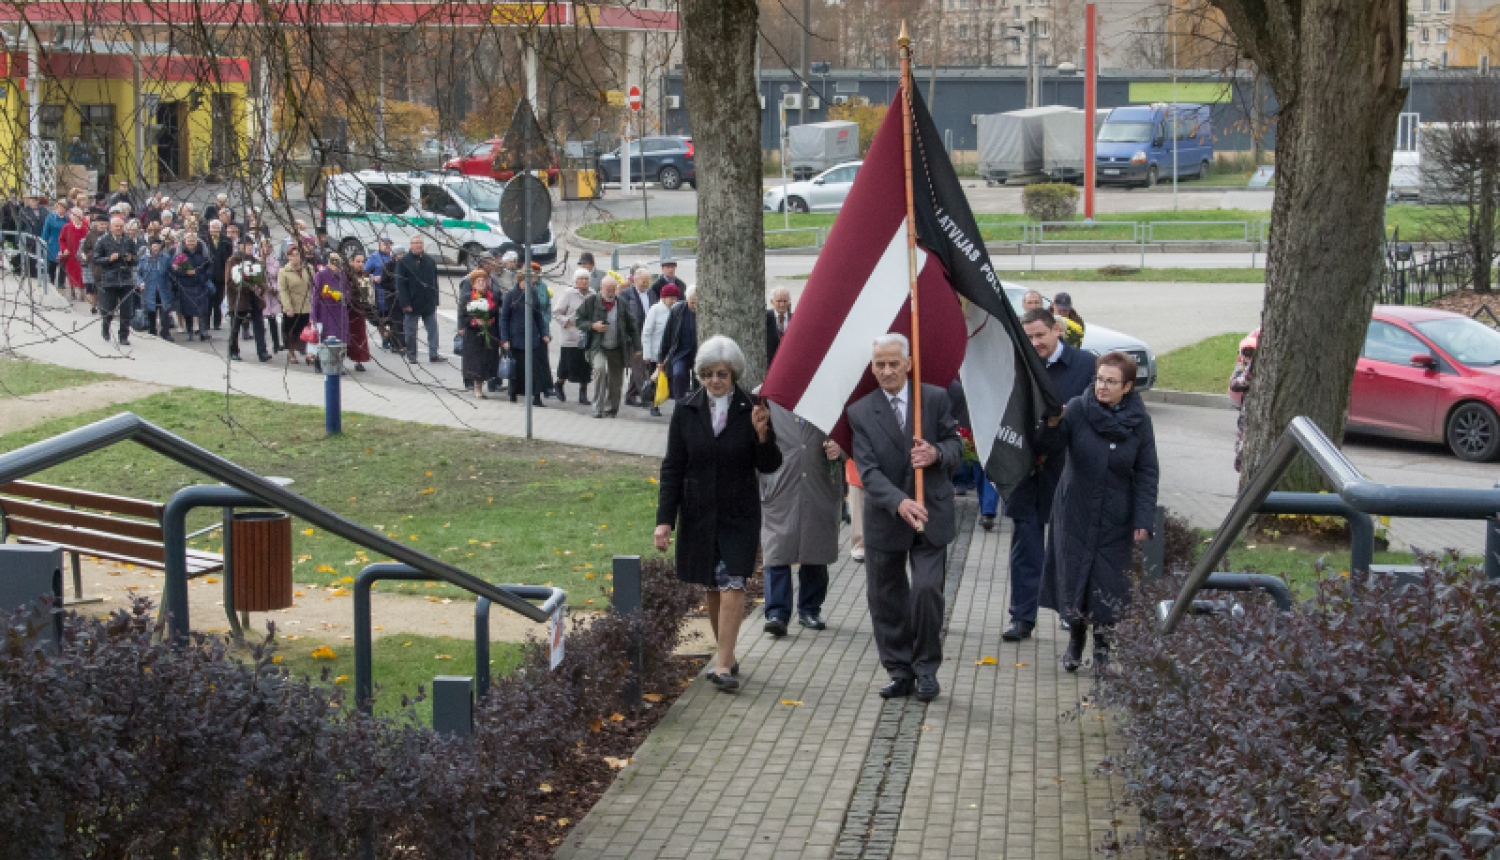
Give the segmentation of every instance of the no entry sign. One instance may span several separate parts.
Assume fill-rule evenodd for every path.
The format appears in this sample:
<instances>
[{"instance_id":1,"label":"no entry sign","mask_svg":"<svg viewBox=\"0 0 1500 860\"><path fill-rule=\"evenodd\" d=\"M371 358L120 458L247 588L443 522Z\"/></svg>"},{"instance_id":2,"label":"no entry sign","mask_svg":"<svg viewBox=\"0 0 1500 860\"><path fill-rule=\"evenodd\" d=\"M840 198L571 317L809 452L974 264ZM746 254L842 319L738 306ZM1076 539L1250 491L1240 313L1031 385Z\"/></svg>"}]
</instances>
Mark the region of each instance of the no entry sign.
<instances>
[{"instance_id":1,"label":"no entry sign","mask_svg":"<svg viewBox=\"0 0 1500 860\"><path fill-rule=\"evenodd\" d=\"M627 104L632 111L639 112L643 103L641 90L639 86L633 85L629 87L627 95Z\"/></svg>"}]
</instances>

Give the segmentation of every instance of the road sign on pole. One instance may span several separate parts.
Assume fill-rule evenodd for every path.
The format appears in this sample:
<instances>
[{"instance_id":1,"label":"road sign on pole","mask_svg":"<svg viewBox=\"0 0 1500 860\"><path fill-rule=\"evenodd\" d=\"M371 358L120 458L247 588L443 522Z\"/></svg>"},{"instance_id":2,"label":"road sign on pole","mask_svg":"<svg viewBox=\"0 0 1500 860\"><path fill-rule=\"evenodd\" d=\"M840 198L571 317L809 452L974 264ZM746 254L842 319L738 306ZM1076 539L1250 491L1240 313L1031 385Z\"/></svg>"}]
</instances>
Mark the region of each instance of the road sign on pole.
<instances>
[{"instance_id":1,"label":"road sign on pole","mask_svg":"<svg viewBox=\"0 0 1500 860\"><path fill-rule=\"evenodd\" d=\"M641 111L643 103L641 90L639 86L633 85L629 87L627 95L627 103L630 109L635 112Z\"/></svg>"}]
</instances>

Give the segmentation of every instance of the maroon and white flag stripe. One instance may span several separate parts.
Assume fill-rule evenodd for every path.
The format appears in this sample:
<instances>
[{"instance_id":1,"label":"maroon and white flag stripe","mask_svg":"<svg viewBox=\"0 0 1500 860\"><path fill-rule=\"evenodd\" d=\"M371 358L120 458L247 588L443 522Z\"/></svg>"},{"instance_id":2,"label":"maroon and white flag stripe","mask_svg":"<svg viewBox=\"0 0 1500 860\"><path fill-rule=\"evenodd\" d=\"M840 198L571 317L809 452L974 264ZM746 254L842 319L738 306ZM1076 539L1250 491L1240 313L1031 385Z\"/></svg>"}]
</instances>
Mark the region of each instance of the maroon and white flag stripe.
<instances>
[{"instance_id":1,"label":"maroon and white flag stripe","mask_svg":"<svg viewBox=\"0 0 1500 860\"><path fill-rule=\"evenodd\" d=\"M1003 496L1030 471L1034 461L1029 440L1036 421L1055 400L1039 358L1030 347L992 269L957 178L919 96L914 100L914 178L918 247L922 382L947 387L962 372L978 452ZM845 407L876 387L869 365L873 340L888 331L911 335L902 118L899 94L876 136L802 294L760 393L828 433L848 451Z\"/></svg>"}]
</instances>

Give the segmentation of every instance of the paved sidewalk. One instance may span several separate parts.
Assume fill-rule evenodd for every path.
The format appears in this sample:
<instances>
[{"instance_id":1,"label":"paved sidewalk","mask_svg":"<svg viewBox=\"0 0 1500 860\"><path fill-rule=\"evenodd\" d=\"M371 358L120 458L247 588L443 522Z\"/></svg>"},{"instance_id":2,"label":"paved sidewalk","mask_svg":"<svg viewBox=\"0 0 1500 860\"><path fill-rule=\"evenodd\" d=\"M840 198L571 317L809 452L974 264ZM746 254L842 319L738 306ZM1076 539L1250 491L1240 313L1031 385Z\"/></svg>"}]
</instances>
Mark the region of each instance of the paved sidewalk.
<instances>
[{"instance_id":1,"label":"paved sidewalk","mask_svg":"<svg viewBox=\"0 0 1500 860\"><path fill-rule=\"evenodd\" d=\"M745 687L735 696L721 694L701 678L682 696L596 807L558 849L558 860L605 858L979 858L1085 860L1109 830L1119 786L1092 772L1106 750L1105 725L1087 708L1082 719L1061 719L1076 708L1092 682L1087 670L1074 677L1060 670L1055 615L1044 612L1038 637L1018 647L999 643L1007 608L1008 528L993 532L965 531L950 555L959 571L950 568L950 612L940 699L928 706L912 700L884 704L875 693L886 680L871 639L862 567L845 560L833 568L825 632L795 631L779 642L759 632L760 623L747 624L742 660ZM974 665L984 656L997 656L996 664ZM963 502L969 524L974 522L972 504Z\"/></svg>"}]
</instances>

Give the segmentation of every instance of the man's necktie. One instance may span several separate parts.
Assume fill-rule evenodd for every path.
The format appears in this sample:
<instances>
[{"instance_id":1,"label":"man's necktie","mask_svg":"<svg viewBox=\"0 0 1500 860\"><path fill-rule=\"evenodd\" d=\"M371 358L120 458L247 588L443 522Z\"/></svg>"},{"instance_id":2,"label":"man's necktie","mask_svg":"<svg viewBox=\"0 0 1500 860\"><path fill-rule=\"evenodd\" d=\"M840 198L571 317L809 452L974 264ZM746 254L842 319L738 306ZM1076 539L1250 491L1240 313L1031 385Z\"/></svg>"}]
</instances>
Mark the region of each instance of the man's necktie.
<instances>
[{"instance_id":1,"label":"man's necktie","mask_svg":"<svg viewBox=\"0 0 1500 860\"><path fill-rule=\"evenodd\" d=\"M891 404L895 414L898 424L904 431L905 421L905 413L902 400L899 396L891 397Z\"/></svg>"}]
</instances>

